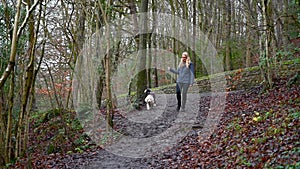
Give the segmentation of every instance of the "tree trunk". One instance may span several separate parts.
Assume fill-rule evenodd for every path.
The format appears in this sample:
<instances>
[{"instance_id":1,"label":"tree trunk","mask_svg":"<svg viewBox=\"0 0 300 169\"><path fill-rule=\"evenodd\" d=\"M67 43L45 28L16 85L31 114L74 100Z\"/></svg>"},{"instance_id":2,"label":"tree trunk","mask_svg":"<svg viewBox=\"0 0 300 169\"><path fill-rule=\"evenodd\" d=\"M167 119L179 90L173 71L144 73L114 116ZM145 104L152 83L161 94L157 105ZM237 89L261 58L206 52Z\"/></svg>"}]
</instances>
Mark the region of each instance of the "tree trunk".
<instances>
[{"instance_id":1,"label":"tree trunk","mask_svg":"<svg viewBox=\"0 0 300 169\"><path fill-rule=\"evenodd\" d=\"M246 36L247 37L246 44L246 50L245 63L245 67L251 67L252 63L251 65L251 36L250 31L247 31Z\"/></svg>"},{"instance_id":2,"label":"tree trunk","mask_svg":"<svg viewBox=\"0 0 300 169\"><path fill-rule=\"evenodd\" d=\"M148 57L147 62L147 87L150 88L152 87L152 68L151 70L152 64L152 55L151 44L149 41L149 47L147 48L151 49L147 51L149 52L148 54L146 53L147 55L147 59ZM147 39L151 39L151 35L149 35Z\"/></svg>"},{"instance_id":3,"label":"tree trunk","mask_svg":"<svg viewBox=\"0 0 300 169\"><path fill-rule=\"evenodd\" d=\"M76 28L77 26L76 32L73 33L76 35L76 41L74 42L69 42L74 44L75 47L71 50L75 51L71 53L73 53L73 55L70 60L70 63L72 59L73 61L73 62L68 64L75 65L76 65L77 58L83 47L84 42L85 38L84 35L86 28L85 30L86 17L86 13L84 9L86 7L84 6L79 5L78 9L79 11L77 14L78 21L76 22L77 24ZM72 90L69 90L67 98L66 108L68 108L70 104L71 98ZM70 82L71 80L70 89L73 85L73 71L70 76ZM85 3L86 2L81 0L81 3L82 1L84 5ZM101 96L100 98L100 103L101 101Z\"/></svg>"},{"instance_id":4,"label":"tree trunk","mask_svg":"<svg viewBox=\"0 0 300 169\"><path fill-rule=\"evenodd\" d=\"M139 36L140 48L139 46L138 56L137 83L137 96L136 100L138 104L142 104L143 102L143 98L145 88L146 90L147 82L147 76L145 66L146 68L146 59L147 49L146 51L147 45L147 34L140 34ZM147 24L148 18L147 20L147 15L141 15L140 19L139 17L140 28L140 32L147 32ZM144 13L148 11L148 0L142 0L141 3L141 13Z\"/></svg>"},{"instance_id":5,"label":"tree trunk","mask_svg":"<svg viewBox=\"0 0 300 169\"><path fill-rule=\"evenodd\" d=\"M200 31L203 31L201 32L205 33L205 19L204 14L205 16L205 10L203 8L202 2L200 1L198 1L198 7L197 7L199 12L198 21L198 23ZM206 75L205 71L206 72L205 66L203 64L203 60L200 60L199 64L198 65L198 70L201 75ZM197 37L200 38L202 37ZM196 60L195 61L196 63Z\"/></svg>"},{"instance_id":6,"label":"tree trunk","mask_svg":"<svg viewBox=\"0 0 300 169\"><path fill-rule=\"evenodd\" d=\"M16 157L22 156L25 154L26 148L26 134L25 129L27 124L26 123L28 116L29 113L27 108L28 104L28 99L30 95L30 92L33 81L33 77L35 60L35 53L34 55L35 44L36 38L34 30L34 19L33 14L29 14L29 47L27 55L28 55L29 64L27 65L25 75L25 85L23 89L22 102L21 112L20 112L18 120L16 144ZM31 6L31 0L27 0L27 5Z\"/></svg>"},{"instance_id":7,"label":"tree trunk","mask_svg":"<svg viewBox=\"0 0 300 169\"><path fill-rule=\"evenodd\" d=\"M231 15L232 17L231 10L231 3L230 1L232 0L228 0L225 2L227 2L225 6L226 6L227 13L226 18L227 18L226 23L226 38L227 44L226 42L225 57L225 63L226 67L225 65L227 71L231 70L231 49L230 45L232 44L230 44L231 38Z\"/></svg>"},{"instance_id":8,"label":"tree trunk","mask_svg":"<svg viewBox=\"0 0 300 169\"><path fill-rule=\"evenodd\" d=\"M154 68L153 72L154 74L154 87L158 87L158 78L157 61L157 38L156 34L153 34L151 37L149 44L152 43L153 43L153 47L154 51L153 55L154 61L153 59L154 64L153 62ZM155 13L157 9L155 8L156 4L155 6L155 0L152 0L152 3L154 7L152 8L153 18L153 27L152 29L154 30L156 26L157 20L159 18L156 18L156 14Z\"/></svg>"},{"instance_id":9,"label":"tree trunk","mask_svg":"<svg viewBox=\"0 0 300 169\"><path fill-rule=\"evenodd\" d=\"M252 26L251 19L251 13L252 15L251 9L256 5L253 5L253 1L251 0L252 1L248 1L248 6L250 10L249 11L246 15L246 26L247 24L246 31L246 38L247 36L246 43L246 48L245 63L245 67L250 67L252 66L251 59L251 55L252 41L253 37L252 39L252 31L251 24Z\"/></svg>"},{"instance_id":10,"label":"tree trunk","mask_svg":"<svg viewBox=\"0 0 300 169\"><path fill-rule=\"evenodd\" d=\"M34 69L35 61L35 47L38 36L39 29L40 25L42 10L42 0L40 3L39 10L39 16L38 16L36 32L34 32L34 18L32 13L29 22L30 32L34 35L30 35L32 36L32 46L30 53L30 62L28 66L28 88L26 92L28 92L26 102L30 101L29 102L28 108L29 107L25 112L27 111L26 115L24 120L25 122L24 139L23 150L22 154L25 154L26 149L27 151L27 146L29 130L29 121L30 113L32 109L35 97L35 82L43 57L43 53L40 60L40 61L36 70ZM30 4L30 0L28 0L28 4ZM29 101L29 96L31 96Z\"/></svg>"},{"instance_id":11,"label":"tree trunk","mask_svg":"<svg viewBox=\"0 0 300 169\"><path fill-rule=\"evenodd\" d=\"M10 88L9 97L9 107L7 121L7 126L5 142L5 162L6 164L10 162L11 160L13 148L12 147L12 129L13 121L12 116L14 103L14 99L15 79L14 70L13 68L12 72Z\"/></svg>"},{"instance_id":12,"label":"tree trunk","mask_svg":"<svg viewBox=\"0 0 300 169\"><path fill-rule=\"evenodd\" d=\"M32 6L27 6L31 8L29 9L31 10L27 11L26 10L27 14L25 18L20 27L18 27L19 23L20 16L21 10L22 0L18 0L16 4L16 12L14 22L12 37L11 48L10 54L9 63L7 66L0 79L0 89L3 87L12 70L15 65L16 56L17 50L18 41L19 37L24 29L29 17L31 13L35 8L37 4L40 1L36 1Z\"/></svg>"},{"instance_id":13,"label":"tree trunk","mask_svg":"<svg viewBox=\"0 0 300 169\"><path fill-rule=\"evenodd\" d=\"M270 8L272 8L268 5L271 5L269 0L262 0L262 8L263 26L263 32L262 36L263 40L262 41L263 45L263 49L262 60L259 62L262 62L261 66L263 75L265 82L265 88L271 88L273 87L272 74L271 75L270 61L269 57L271 56L271 53L270 53L272 50L270 45L271 43L270 29L268 27L270 22L272 23L273 21L268 21L268 19L273 19L269 17L270 13ZM269 7L269 10L268 9Z\"/></svg>"},{"instance_id":14,"label":"tree trunk","mask_svg":"<svg viewBox=\"0 0 300 169\"><path fill-rule=\"evenodd\" d=\"M2 75L0 79L0 88L1 90L4 85L6 80L10 74L12 70L15 65L15 61L17 49L18 39L18 29L20 14L22 0L18 0L17 4L16 8L17 7L14 21L12 41L11 44L11 52L8 66L7 67Z\"/></svg>"},{"instance_id":15,"label":"tree trunk","mask_svg":"<svg viewBox=\"0 0 300 169\"><path fill-rule=\"evenodd\" d=\"M191 53L191 57L193 61L194 67L194 76L196 79L197 65L197 59L195 51L196 47L196 38L195 38L197 34L197 29L196 31L197 27L196 28L197 21L197 17L196 10L197 10L196 8L197 0L193 0L193 25L192 27L193 31L192 46L193 51Z\"/></svg>"},{"instance_id":16,"label":"tree trunk","mask_svg":"<svg viewBox=\"0 0 300 169\"><path fill-rule=\"evenodd\" d=\"M107 96L106 101L106 110L107 130L110 131L113 126L113 107L112 103L113 99L112 100L111 83L111 57L110 40L111 38L110 31L109 27L107 27L105 35L106 35L106 46L107 44L106 52L104 57L105 71L105 76L106 92ZM104 24L108 25L109 23L110 14L108 10L110 2L112 1L107 1L105 6L101 2L100 5L101 12L103 16Z\"/></svg>"},{"instance_id":17,"label":"tree trunk","mask_svg":"<svg viewBox=\"0 0 300 169\"><path fill-rule=\"evenodd\" d=\"M182 35L186 40L187 44L184 45L184 50L189 53L190 53L189 49L190 43L191 42L190 39L190 27L189 16L188 9L189 11L187 4L187 0L182 0L184 1L180 1L183 3L183 7L182 9L183 13L182 15L184 16L182 16L185 21L186 21L184 26L183 29L183 35ZM180 56L181 58L181 55Z\"/></svg>"},{"instance_id":18,"label":"tree trunk","mask_svg":"<svg viewBox=\"0 0 300 169\"><path fill-rule=\"evenodd\" d=\"M107 99L106 104L107 120L109 127L113 128L113 112L112 108L113 108L112 104L112 100L111 85L111 79L110 81L111 76L110 73L111 71L110 66L111 68L109 53L110 55L109 48L108 50L105 57L105 62L106 78L106 87Z\"/></svg>"}]
</instances>

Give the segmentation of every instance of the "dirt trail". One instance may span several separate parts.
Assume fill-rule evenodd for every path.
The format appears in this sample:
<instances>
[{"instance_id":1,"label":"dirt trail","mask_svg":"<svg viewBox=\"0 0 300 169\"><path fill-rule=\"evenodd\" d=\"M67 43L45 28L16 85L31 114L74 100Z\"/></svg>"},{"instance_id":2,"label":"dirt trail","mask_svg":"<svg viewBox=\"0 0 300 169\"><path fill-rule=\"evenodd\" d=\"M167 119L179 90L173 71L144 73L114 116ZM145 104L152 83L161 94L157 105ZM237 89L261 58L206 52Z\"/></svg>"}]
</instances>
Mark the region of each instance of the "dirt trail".
<instances>
[{"instance_id":1,"label":"dirt trail","mask_svg":"<svg viewBox=\"0 0 300 169\"><path fill-rule=\"evenodd\" d=\"M207 116L210 109L212 97L210 93L201 94L189 93L186 109L184 112L176 112L176 96L173 94L157 94L157 106L150 110L143 110L127 113L124 118L121 116L116 116L115 123L117 125L118 131L124 135L120 140L110 147L92 152L88 152L83 154L70 156L64 160L69 164L64 168L100 169L99 168L115 169L118 168L151 168L158 165L163 167L168 167L166 161L158 160L170 150L174 149L181 144L182 139L188 135L197 137L203 128ZM196 124L197 128L193 128Z\"/></svg>"}]
</instances>

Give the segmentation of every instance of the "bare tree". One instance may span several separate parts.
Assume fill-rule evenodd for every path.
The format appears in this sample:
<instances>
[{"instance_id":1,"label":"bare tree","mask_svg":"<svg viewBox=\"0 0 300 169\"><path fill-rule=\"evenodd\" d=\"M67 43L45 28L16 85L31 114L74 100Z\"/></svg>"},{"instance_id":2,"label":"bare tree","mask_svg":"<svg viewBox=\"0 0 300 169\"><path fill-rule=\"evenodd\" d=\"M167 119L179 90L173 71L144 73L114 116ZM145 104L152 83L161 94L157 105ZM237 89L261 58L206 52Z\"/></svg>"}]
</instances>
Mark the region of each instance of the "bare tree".
<instances>
[{"instance_id":1,"label":"bare tree","mask_svg":"<svg viewBox=\"0 0 300 169\"><path fill-rule=\"evenodd\" d=\"M137 82L137 103L143 102L142 101L142 99L143 93L147 85L147 76L145 66L146 68L146 61L147 49L146 51L147 45L147 34L144 34L140 33L139 38L139 46L138 57ZM142 14L140 18L139 19L139 23L141 32L147 32L147 15L143 14ZM140 12L142 13L147 12L148 10L148 0L142 0L141 3L141 8Z\"/></svg>"},{"instance_id":2,"label":"bare tree","mask_svg":"<svg viewBox=\"0 0 300 169\"><path fill-rule=\"evenodd\" d=\"M19 157L21 154L21 150L24 149L20 143L21 138L20 135L25 131L19 129L19 126L24 124L26 118L24 119L25 114L21 112L18 116L23 118L19 119L17 129L15 129L16 135L20 138L16 140L15 154L12 153L13 149L12 140L12 128L14 120L12 118L13 109L14 105L15 89L15 66L17 65L16 61L18 42L23 30L26 28L28 22L32 20L33 13L36 7L40 1L29 1L29 0L23 3L25 7L25 16L22 21L21 19L22 1L17 1L15 18L14 20L13 31L8 33L7 37L11 38L6 40L11 40L10 45L11 45L10 52L9 60L7 66L0 79L0 87L1 95L3 91L2 88L7 84L7 80L12 74L11 78L9 92L8 111L6 121L4 121L1 114L0 123L0 130L2 131L0 134L0 139L1 141L0 148L3 152L4 158L1 154L0 159L0 165L7 163L14 157ZM27 95L23 98L23 105L28 103L28 99L24 99L29 97L29 92L28 90L33 82L31 77L33 68L33 64L29 64L27 71L26 78L26 84L23 88L27 90L22 92ZM6 1L2 1L5 7L5 20L9 30L10 28L10 18L9 14L7 10L7 6ZM28 49L28 56L34 52L34 43L30 43L30 47ZM30 33L34 33L34 25L29 25ZM31 57L29 63L33 63L34 59ZM0 111L0 112L4 111L2 106ZM25 140L23 136L23 144ZM32 40L31 42L34 42L34 38Z\"/></svg>"},{"instance_id":3,"label":"bare tree","mask_svg":"<svg viewBox=\"0 0 300 169\"><path fill-rule=\"evenodd\" d=\"M35 8L39 1L40 0L36 0L32 6L28 6L28 3L27 6L26 16L22 23L20 27L19 28L20 16L22 0L18 0L17 3L17 7L15 17L13 30L12 37L11 48L11 52L8 65L0 79L0 89L2 88L10 74L15 64L17 49L18 39L26 25L28 21L30 14Z\"/></svg>"},{"instance_id":4,"label":"bare tree","mask_svg":"<svg viewBox=\"0 0 300 169\"><path fill-rule=\"evenodd\" d=\"M231 48L230 44L231 38L231 30L232 26L231 22L232 16L232 7L231 0L227 0L226 3L225 8L227 12L225 13L227 14L226 17L225 26L226 24L226 41L227 41L225 49L225 69L227 70L231 70L231 58L230 60L231 56Z\"/></svg>"},{"instance_id":5,"label":"bare tree","mask_svg":"<svg viewBox=\"0 0 300 169\"><path fill-rule=\"evenodd\" d=\"M265 87L268 88L272 88L273 84L272 77L271 65L271 61L270 58L272 57L273 51L273 44L272 33L273 23L272 25L273 20L271 16L272 14L272 5L271 1L267 0L261 0L262 10L263 30L261 38L262 48L260 60L261 64L261 71L265 81Z\"/></svg>"}]
</instances>

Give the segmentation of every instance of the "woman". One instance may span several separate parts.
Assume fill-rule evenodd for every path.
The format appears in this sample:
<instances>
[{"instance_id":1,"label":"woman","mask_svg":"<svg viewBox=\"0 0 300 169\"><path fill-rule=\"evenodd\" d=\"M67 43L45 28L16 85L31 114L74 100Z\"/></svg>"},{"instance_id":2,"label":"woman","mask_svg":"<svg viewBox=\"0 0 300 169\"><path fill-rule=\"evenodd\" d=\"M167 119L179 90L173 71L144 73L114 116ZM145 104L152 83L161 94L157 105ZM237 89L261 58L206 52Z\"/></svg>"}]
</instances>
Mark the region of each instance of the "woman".
<instances>
[{"instance_id":1,"label":"woman","mask_svg":"<svg viewBox=\"0 0 300 169\"><path fill-rule=\"evenodd\" d=\"M186 100L187 98L187 93L189 86L192 86L194 82L194 66L190 59L190 58L187 52L183 52L182 55L181 60L177 69L176 71L175 69L168 67L168 68L171 72L177 74L178 76L176 83L176 87L177 103L177 109L175 110L179 111L181 107L181 111L185 111ZM182 95L182 104L181 101L181 93Z\"/></svg>"}]
</instances>

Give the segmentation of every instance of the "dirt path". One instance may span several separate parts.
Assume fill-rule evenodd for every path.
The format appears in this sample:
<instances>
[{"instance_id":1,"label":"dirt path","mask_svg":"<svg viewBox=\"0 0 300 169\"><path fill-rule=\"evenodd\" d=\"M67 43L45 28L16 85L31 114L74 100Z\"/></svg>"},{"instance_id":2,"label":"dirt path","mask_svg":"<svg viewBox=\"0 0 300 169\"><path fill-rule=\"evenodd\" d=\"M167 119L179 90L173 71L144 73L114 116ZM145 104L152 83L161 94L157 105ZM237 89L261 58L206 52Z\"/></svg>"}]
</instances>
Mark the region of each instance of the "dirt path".
<instances>
[{"instance_id":1,"label":"dirt path","mask_svg":"<svg viewBox=\"0 0 300 169\"><path fill-rule=\"evenodd\" d=\"M82 154L70 156L64 160L69 163L64 168L100 169L105 168L111 169L122 168L151 168L154 166L168 167L164 161L158 160L170 150L175 148L181 144L182 139L188 135L196 137L198 136L202 129L211 106L213 98L209 92L204 94L189 94L186 109L184 112L176 112L176 96L173 94L157 94L157 106L150 110L142 110L128 113L123 116L116 116L115 121L118 131L124 135L121 138L111 146L105 147L94 152L89 152ZM197 128L194 127L196 123Z\"/></svg>"}]
</instances>

